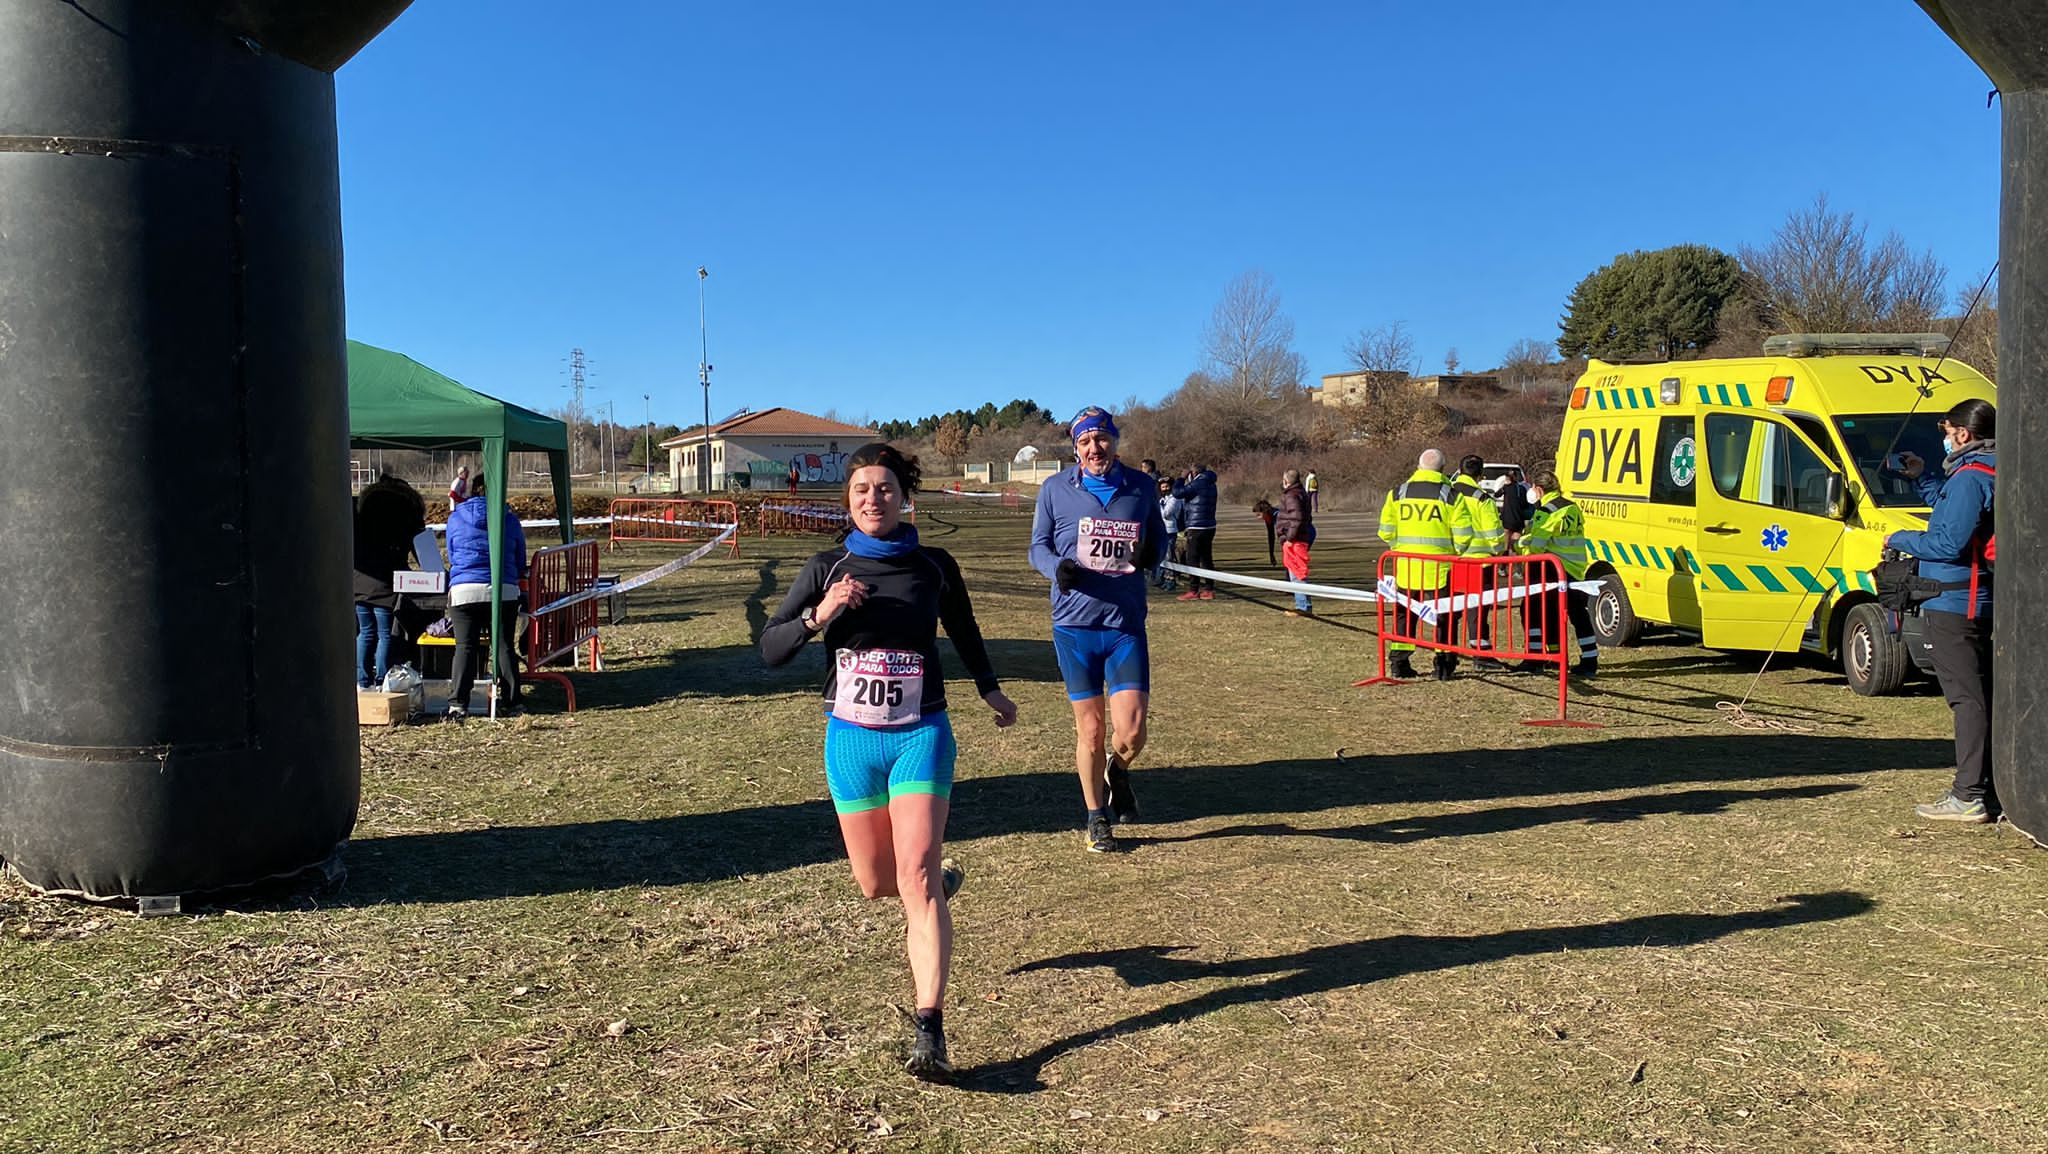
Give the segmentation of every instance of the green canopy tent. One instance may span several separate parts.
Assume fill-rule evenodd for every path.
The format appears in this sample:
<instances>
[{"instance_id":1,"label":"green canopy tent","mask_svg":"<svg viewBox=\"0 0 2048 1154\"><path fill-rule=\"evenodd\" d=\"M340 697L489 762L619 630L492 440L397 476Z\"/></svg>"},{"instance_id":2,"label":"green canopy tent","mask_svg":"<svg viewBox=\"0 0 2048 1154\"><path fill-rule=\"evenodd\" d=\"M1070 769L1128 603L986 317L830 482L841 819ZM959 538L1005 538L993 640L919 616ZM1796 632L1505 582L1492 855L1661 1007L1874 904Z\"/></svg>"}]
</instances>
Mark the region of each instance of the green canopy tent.
<instances>
[{"instance_id":1,"label":"green canopy tent","mask_svg":"<svg viewBox=\"0 0 2048 1154\"><path fill-rule=\"evenodd\" d=\"M501 581L501 538L510 451L547 453L562 541L573 540L573 508L567 454L567 429L563 422L482 394L401 354L349 339L347 349L351 447L431 450L479 449L482 455L488 512L487 523L493 586ZM502 637L502 600L492 599L492 637ZM491 676L495 677L495 644L490 647Z\"/></svg>"}]
</instances>

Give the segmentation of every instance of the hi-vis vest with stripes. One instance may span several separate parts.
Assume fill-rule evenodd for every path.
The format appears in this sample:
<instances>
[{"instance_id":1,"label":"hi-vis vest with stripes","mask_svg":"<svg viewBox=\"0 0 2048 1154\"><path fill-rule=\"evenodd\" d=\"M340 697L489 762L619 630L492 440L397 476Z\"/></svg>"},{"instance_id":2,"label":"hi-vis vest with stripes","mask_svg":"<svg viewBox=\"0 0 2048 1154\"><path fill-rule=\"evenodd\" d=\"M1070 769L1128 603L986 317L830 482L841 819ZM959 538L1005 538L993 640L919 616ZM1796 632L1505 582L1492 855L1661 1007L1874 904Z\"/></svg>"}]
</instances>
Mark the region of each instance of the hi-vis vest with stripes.
<instances>
[{"instance_id":1,"label":"hi-vis vest with stripes","mask_svg":"<svg viewBox=\"0 0 2048 1154\"><path fill-rule=\"evenodd\" d=\"M1460 555L1482 557L1498 556L1505 551L1506 535L1494 498L1470 479L1462 475L1452 481L1455 517L1469 528L1469 539L1460 543Z\"/></svg>"},{"instance_id":2,"label":"hi-vis vest with stripes","mask_svg":"<svg viewBox=\"0 0 2048 1154\"><path fill-rule=\"evenodd\" d=\"M1461 544L1470 539L1470 524L1457 515L1453 486L1439 473L1421 469L1401 486L1389 492L1383 506L1379 535L1396 552L1449 556L1460 554ZM1403 589L1434 590L1449 585L1450 565L1403 557L1396 562L1395 581Z\"/></svg>"},{"instance_id":3,"label":"hi-vis vest with stripes","mask_svg":"<svg viewBox=\"0 0 2048 1154\"><path fill-rule=\"evenodd\" d=\"M1537 507L1530 526L1518 542L1517 549L1522 554L1555 554L1562 561L1569 580L1582 580L1590 563L1582 513L1576 505L1562 496L1551 496Z\"/></svg>"}]
</instances>

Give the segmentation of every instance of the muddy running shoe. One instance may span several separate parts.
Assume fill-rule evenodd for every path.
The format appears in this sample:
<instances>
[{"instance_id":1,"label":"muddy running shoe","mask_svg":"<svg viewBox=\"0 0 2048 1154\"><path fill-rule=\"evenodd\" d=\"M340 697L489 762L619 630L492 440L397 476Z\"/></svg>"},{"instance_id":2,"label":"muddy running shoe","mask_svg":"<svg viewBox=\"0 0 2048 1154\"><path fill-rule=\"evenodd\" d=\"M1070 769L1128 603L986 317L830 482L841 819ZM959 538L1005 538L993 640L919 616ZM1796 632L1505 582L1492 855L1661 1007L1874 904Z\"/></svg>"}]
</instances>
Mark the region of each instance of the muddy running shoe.
<instances>
[{"instance_id":1,"label":"muddy running shoe","mask_svg":"<svg viewBox=\"0 0 2048 1154\"><path fill-rule=\"evenodd\" d=\"M1089 820L1086 831L1086 849L1092 853L1116 853L1119 848L1110 823L1107 819L1096 817Z\"/></svg>"},{"instance_id":2,"label":"muddy running shoe","mask_svg":"<svg viewBox=\"0 0 2048 1154\"><path fill-rule=\"evenodd\" d=\"M1915 814L1924 819L1975 824L1985 824L1991 820L1991 816L1983 801L1961 799L1950 792L1934 803L1915 806Z\"/></svg>"},{"instance_id":3,"label":"muddy running shoe","mask_svg":"<svg viewBox=\"0 0 2048 1154\"><path fill-rule=\"evenodd\" d=\"M944 858L941 863L942 890L944 897L950 901L957 893L964 882L965 875L964 868L951 858Z\"/></svg>"},{"instance_id":4,"label":"muddy running shoe","mask_svg":"<svg viewBox=\"0 0 2048 1154\"><path fill-rule=\"evenodd\" d=\"M947 1047L941 1022L931 1017L917 1016L913 1018L914 1037L905 1068L912 1076L927 1082L946 1082L953 1076L953 1068L948 1058Z\"/></svg>"},{"instance_id":5,"label":"muddy running shoe","mask_svg":"<svg viewBox=\"0 0 2048 1154\"><path fill-rule=\"evenodd\" d=\"M1116 822L1134 821L1138 816L1139 810L1131 784L1129 767L1117 755L1112 754L1108 760L1107 775L1110 808Z\"/></svg>"}]
</instances>

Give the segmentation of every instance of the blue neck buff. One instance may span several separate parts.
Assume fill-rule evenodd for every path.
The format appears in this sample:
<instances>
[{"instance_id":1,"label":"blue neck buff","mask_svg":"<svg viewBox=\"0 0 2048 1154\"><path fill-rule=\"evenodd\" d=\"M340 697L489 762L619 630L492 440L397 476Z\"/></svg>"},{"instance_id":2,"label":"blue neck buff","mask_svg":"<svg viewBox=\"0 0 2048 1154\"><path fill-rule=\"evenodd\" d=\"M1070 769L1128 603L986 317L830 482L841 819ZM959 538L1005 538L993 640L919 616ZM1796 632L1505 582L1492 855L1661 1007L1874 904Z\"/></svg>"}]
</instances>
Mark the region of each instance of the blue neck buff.
<instances>
[{"instance_id":1,"label":"blue neck buff","mask_svg":"<svg viewBox=\"0 0 2048 1154\"><path fill-rule=\"evenodd\" d=\"M1113 461L1109 469L1100 478L1082 467L1080 471L1080 478L1083 488L1098 499L1105 507L1119 490L1120 473L1123 467L1119 461Z\"/></svg>"},{"instance_id":2,"label":"blue neck buff","mask_svg":"<svg viewBox=\"0 0 2048 1154\"><path fill-rule=\"evenodd\" d=\"M914 525L903 523L885 537L876 538L858 529L851 530L844 542L847 552L861 557L885 559L902 557L918 547L918 535Z\"/></svg>"}]
</instances>

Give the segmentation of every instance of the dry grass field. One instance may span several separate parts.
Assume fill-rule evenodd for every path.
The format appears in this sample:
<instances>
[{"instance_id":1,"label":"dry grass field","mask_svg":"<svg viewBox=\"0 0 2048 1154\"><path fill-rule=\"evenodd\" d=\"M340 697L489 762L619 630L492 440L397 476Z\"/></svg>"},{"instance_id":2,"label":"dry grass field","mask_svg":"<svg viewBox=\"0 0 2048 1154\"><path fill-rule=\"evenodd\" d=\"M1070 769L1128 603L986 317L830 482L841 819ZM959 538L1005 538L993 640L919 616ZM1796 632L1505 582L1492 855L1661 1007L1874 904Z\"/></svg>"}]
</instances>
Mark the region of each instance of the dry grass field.
<instances>
[{"instance_id":1,"label":"dry grass field","mask_svg":"<svg viewBox=\"0 0 2048 1154\"><path fill-rule=\"evenodd\" d=\"M547 687L522 721L365 731L363 809L340 888L253 897L164 921L44 898L0 882L0 1151L769 1150L1137 1152L1216 1151L2040 1151L2048 1144L2048 856L2008 828L1927 827L1909 813L1947 783L1946 708L1928 686L1896 699L1862 700L1813 663L1774 661L1750 707L1794 729L1732 728L1716 704L1743 696L1758 663L1663 637L1608 659L1573 711L1605 728L1549 731L1518 724L1550 707L1543 682L1508 676L1354 690L1373 665L1369 610L1335 605L1317 622L1282 618L1280 594L1155 605L1153 743L1136 777L1144 814L1125 855L1082 853L1069 712L1050 647L1044 583L1021 563L1028 517L933 510L922 532L960 557L1021 723L999 733L967 691L954 695L961 756L950 843L968 867L948 1023L960 1084L927 1087L899 1073L910 996L897 909L860 900L843 863L821 773L820 662L764 670L752 637L816 541L752 539L636 596L630 623L605 630L609 671L582 676L574 716ZM1365 585L1372 565L1365 518L1332 517L1317 551L1318 581ZM1220 541L1222 567L1271 574L1249 517ZM674 554L644 547L618 562L629 573Z\"/></svg>"}]
</instances>

